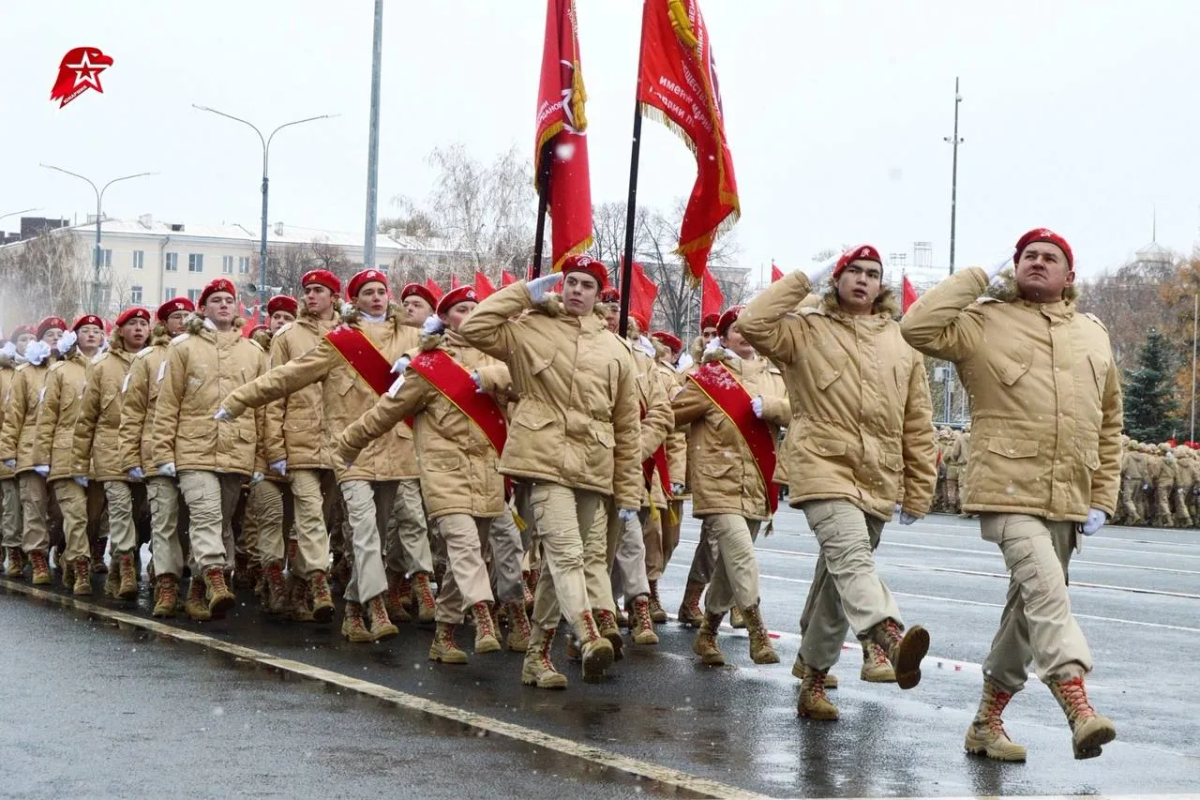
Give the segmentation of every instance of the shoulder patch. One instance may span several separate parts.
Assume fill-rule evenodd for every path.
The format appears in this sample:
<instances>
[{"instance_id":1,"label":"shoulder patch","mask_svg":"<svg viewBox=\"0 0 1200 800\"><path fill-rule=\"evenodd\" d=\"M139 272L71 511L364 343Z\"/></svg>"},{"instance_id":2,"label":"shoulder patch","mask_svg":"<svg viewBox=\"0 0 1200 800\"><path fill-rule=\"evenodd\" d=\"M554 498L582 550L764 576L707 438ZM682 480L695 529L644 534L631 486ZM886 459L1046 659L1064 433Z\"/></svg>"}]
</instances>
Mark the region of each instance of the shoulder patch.
<instances>
[{"instance_id":1,"label":"shoulder patch","mask_svg":"<svg viewBox=\"0 0 1200 800\"><path fill-rule=\"evenodd\" d=\"M183 333L178 335L171 340L170 344L173 345L180 343L186 340L190 337L190 333Z\"/></svg>"},{"instance_id":2,"label":"shoulder patch","mask_svg":"<svg viewBox=\"0 0 1200 800\"><path fill-rule=\"evenodd\" d=\"M1085 313L1082 315L1096 323L1099 327L1107 333L1108 331L1106 325L1095 315L1091 313Z\"/></svg>"},{"instance_id":3,"label":"shoulder patch","mask_svg":"<svg viewBox=\"0 0 1200 800\"><path fill-rule=\"evenodd\" d=\"M1005 302L998 298L990 296L981 296L974 302L980 305L992 303L1000 303Z\"/></svg>"},{"instance_id":4,"label":"shoulder patch","mask_svg":"<svg viewBox=\"0 0 1200 800\"><path fill-rule=\"evenodd\" d=\"M290 322L283 325L277 332L276 330L275 337L283 334L292 328L295 323Z\"/></svg>"},{"instance_id":5,"label":"shoulder patch","mask_svg":"<svg viewBox=\"0 0 1200 800\"><path fill-rule=\"evenodd\" d=\"M155 346L150 346L138 351L135 355L136 358L144 358L148 356L155 351Z\"/></svg>"}]
</instances>

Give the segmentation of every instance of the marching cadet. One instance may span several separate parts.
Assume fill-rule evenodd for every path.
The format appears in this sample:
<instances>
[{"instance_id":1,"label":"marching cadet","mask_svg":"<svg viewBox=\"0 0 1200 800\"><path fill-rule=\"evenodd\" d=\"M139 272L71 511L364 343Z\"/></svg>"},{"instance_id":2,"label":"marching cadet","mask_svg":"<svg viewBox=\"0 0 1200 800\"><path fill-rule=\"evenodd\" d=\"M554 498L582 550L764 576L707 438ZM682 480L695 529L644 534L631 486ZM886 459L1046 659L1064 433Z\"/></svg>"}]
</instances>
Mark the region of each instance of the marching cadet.
<instances>
[{"instance_id":1,"label":"marching cadet","mask_svg":"<svg viewBox=\"0 0 1200 800\"><path fill-rule=\"evenodd\" d=\"M266 456L271 471L288 479L293 502L294 525L297 545L294 562L288 564L290 586L285 604L289 606L294 619L305 619L310 613L315 621L326 624L333 619L334 607L328 581L330 545L327 523L333 516L333 507L338 498L332 452L333 442L323 423L323 387L313 384L268 405L265 413L267 431ZM273 367L289 363L312 351L341 320L334 303L341 293L341 281L331 271L316 269L302 275L303 304L299 305L296 320L279 328L271 340L269 364Z\"/></svg>"},{"instance_id":2,"label":"marching cadet","mask_svg":"<svg viewBox=\"0 0 1200 800\"><path fill-rule=\"evenodd\" d=\"M962 478L969 455L969 448L970 442L968 429L954 432L945 456L947 473L946 481L948 505L948 512L954 514L961 513Z\"/></svg>"},{"instance_id":3,"label":"marching cadet","mask_svg":"<svg viewBox=\"0 0 1200 800\"><path fill-rule=\"evenodd\" d=\"M77 473L72 453L74 428L80 409L89 363L99 350L104 334L104 322L96 315L84 315L77 319L71 330L64 333L56 345L59 356L47 374L37 416L37 436L33 449L34 470L48 482L62 515L65 539L63 583L77 595L91 594L88 531L89 519L98 519L103 506L103 497L98 486L89 487L89 465ZM128 566L118 560L105 587L106 593L125 599L135 598L137 591L136 571L131 557ZM117 576L118 565L123 577Z\"/></svg>"},{"instance_id":4,"label":"marching cadet","mask_svg":"<svg viewBox=\"0 0 1200 800\"><path fill-rule=\"evenodd\" d=\"M560 614L565 616L580 640L584 680L599 680L615 657L612 642L600 635L590 604L584 561L596 552L587 542L606 539L605 499L612 495L622 522L635 518L640 507L639 429L635 367L626 347L611 336L602 317L593 311L608 277L603 263L582 255L567 257L561 273L509 285L484 300L458 329L467 343L508 364L518 398L500 464L502 474L531 483L530 498L536 525L535 545L541 548L544 569L536 589L533 633L522 669L522 683L543 688L564 688L567 679L552 666L550 653ZM562 296L548 293L560 279L564 282Z\"/></svg>"},{"instance_id":5,"label":"marching cadet","mask_svg":"<svg viewBox=\"0 0 1200 800\"><path fill-rule=\"evenodd\" d=\"M668 618L658 593L658 585L671 558L679 543L684 501L691 500L685 489L687 478L687 438L685 433L672 427L665 444L671 493L669 501L662 493L659 484L652 485L653 497L661 512L645 526L646 566L650 592L650 610L652 620L657 624L665 623ZM682 388L683 375L676 368L683 351L683 345L679 338L666 331L657 331L650 337L663 344L665 351L659 358L655 374L659 379L669 400Z\"/></svg>"},{"instance_id":6,"label":"marching cadet","mask_svg":"<svg viewBox=\"0 0 1200 800\"><path fill-rule=\"evenodd\" d=\"M1119 484L1119 438L1123 424L1120 372L1114 364L1107 331L1095 317L1077 312L1072 251L1064 238L1042 227L1021 236L1014 251L1015 276L979 300L1001 267L963 269L923 295L900 322L905 339L924 354L956 362L969 395L975 438L963 501L964 512L980 514L982 537L998 545L1011 575L1006 605L983 672L984 686L979 709L966 735L967 751L1003 761L1024 761L1026 748L1010 741L1000 715L1012 696L1023 688L1032 662L1068 718L1076 759L1095 757L1117 734L1111 719L1098 715L1088 700L1084 680L1093 667L1090 649L1071 611L1066 571L1078 534L1094 535L1114 512Z\"/></svg>"},{"instance_id":7,"label":"marching cadet","mask_svg":"<svg viewBox=\"0 0 1200 800\"><path fill-rule=\"evenodd\" d=\"M372 408L391 385L397 363L417 343L417 330L404 325L398 308L391 303L386 275L370 268L355 274L349 281L346 294L353 306L346 308L341 325L326 333L314 350L290 362L272 367L265 375L224 397L218 418L236 420L251 408L259 408L319 382L322 386L322 406L325 428L331 437L339 437L348 425ZM390 618L383 597L389 587L382 557L381 531L385 529L394 505L397 486L416 467L411 448L411 432L403 438L398 431L370 443L353 465L335 464L337 478L352 530L353 570L345 592L347 600L341 632L351 642L378 641L399 634ZM370 630L364 621L364 609L370 621Z\"/></svg>"},{"instance_id":8,"label":"marching cadet","mask_svg":"<svg viewBox=\"0 0 1200 800\"><path fill-rule=\"evenodd\" d=\"M119 461L129 481L144 481L150 507L152 564L155 578L153 617L175 617L184 563L182 536L186 526L181 524L179 491L174 476L162 474L154 467L153 443L156 405L162 382L157 378L165 368L168 346L173 338L184 335L187 317L195 312L195 305L185 297L176 297L161 305L155 312L156 323L148 346L139 351L132 362L124 388L118 437ZM185 608L191 619L210 620L203 580L194 574Z\"/></svg>"},{"instance_id":9,"label":"marching cadet","mask_svg":"<svg viewBox=\"0 0 1200 800\"><path fill-rule=\"evenodd\" d=\"M1176 480L1173 500L1174 517L1176 526L1189 529L1192 525L1192 519L1189 508L1190 499L1194 492L1195 484L1195 476L1194 469L1196 465L1193 451L1185 445L1178 445L1173 450L1176 467Z\"/></svg>"},{"instance_id":10,"label":"marching cadet","mask_svg":"<svg viewBox=\"0 0 1200 800\"><path fill-rule=\"evenodd\" d=\"M437 306L437 316L426 320L418 352L407 365L401 381L371 410L343 432L338 454L346 463L353 463L363 448L411 417L425 503L447 555L447 570L436 601L436 631L428 659L449 664L467 664L467 657L455 640L455 629L464 622L466 610L472 610L475 626L475 653L482 654L502 649L494 626L493 599L483 551L495 518L510 514L504 498L504 482L496 466L508 435L504 412L493 395L506 395L510 384L507 367L466 344L457 330L477 304L474 288L464 285L445 294ZM507 605L513 634L527 638L528 623L522 598Z\"/></svg>"},{"instance_id":11,"label":"marching cadet","mask_svg":"<svg viewBox=\"0 0 1200 800\"><path fill-rule=\"evenodd\" d=\"M236 289L231 281L217 278L202 289L197 312L187 319L185 333L172 341L159 371L160 383L153 427L153 463L159 475L176 478L188 512L194 582L203 579L208 614L219 619L237 600L226 582L225 567L233 565L234 553L227 547L244 477L257 484L264 477L259 467L258 426L253 418L234 424L223 424L214 418L227 392L256 379L266 369L266 358L260 346L241 335L242 320L237 317Z\"/></svg>"},{"instance_id":12,"label":"marching cadet","mask_svg":"<svg viewBox=\"0 0 1200 800\"><path fill-rule=\"evenodd\" d=\"M6 463L0 466L0 541L7 559L6 576L16 578L22 576L24 567L24 554L21 548L22 531L21 510L21 501L17 476ZM23 363L27 346L36 339L36 329L31 326L22 325L16 329L0 351L0 431L4 430L4 422L12 403L11 391L18 366Z\"/></svg>"},{"instance_id":13,"label":"marching cadet","mask_svg":"<svg viewBox=\"0 0 1200 800\"><path fill-rule=\"evenodd\" d=\"M781 373L758 354L753 345L742 335L739 320L743 308L735 306L722 313L717 325L718 338L710 340L702 367L691 375L688 384L672 401L676 427L690 427L688 461L696 466L692 474L693 516L708 523L707 532L719 555L705 598L705 616L692 649L706 665L721 665L726 662L717 642L718 629L725 614L736 604L745 619L753 662L760 664L779 663L759 607L759 573L753 543L763 522L769 522L779 502L774 477L779 429L790 421L791 415Z\"/></svg>"},{"instance_id":14,"label":"marching cadet","mask_svg":"<svg viewBox=\"0 0 1200 800\"><path fill-rule=\"evenodd\" d=\"M1155 511L1153 523L1155 527L1174 527L1171 502L1175 494L1178 472L1178 465L1170 444L1165 442L1158 445L1158 468L1153 481L1154 489Z\"/></svg>"},{"instance_id":15,"label":"marching cadet","mask_svg":"<svg viewBox=\"0 0 1200 800\"><path fill-rule=\"evenodd\" d=\"M136 599L139 571L135 556L138 544L134 520L135 501L131 485L121 462L119 444L119 430L123 401L122 391L134 356L143 348L150 331L148 310L137 306L124 310L115 321L115 330L109 341L109 348L93 358L87 369L86 386L75 423L72 452L72 475L87 476L102 490L107 509L110 549L118 577L117 596L123 599ZM74 562L75 594L91 594L90 565L86 553ZM136 504L144 508L144 497Z\"/></svg>"},{"instance_id":16,"label":"marching cadet","mask_svg":"<svg viewBox=\"0 0 1200 800\"><path fill-rule=\"evenodd\" d=\"M797 705L798 714L830 721L840 715L825 693L825 675L838 659L847 627L864 643L864 673L888 663L901 690L919 684L921 661L929 647L929 634L920 626L905 627L896 603L876 571L873 556L885 524L892 518L898 497L903 496L900 523L911 524L928 512L936 485L936 459L928 384L920 355L904 342L895 319L895 298L883 282L882 260L874 246L862 245L845 252L832 267L810 278L795 270L767 289L747 307L740 324L747 339L783 369L796 415L788 432L789 504L803 510L818 541L828 580L821 580L821 563L809 593L816 592L799 658L806 666ZM827 285L822 302L789 314L814 286Z\"/></svg>"},{"instance_id":17,"label":"marching cadet","mask_svg":"<svg viewBox=\"0 0 1200 800\"><path fill-rule=\"evenodd\" d=\"M37 326L34 340L27 344L24 354L25 363L16 367L0 435L0 462L15 473L18 481L23 527L21 542L23 554L22 565L26 560L31 566L32 583L39 585L51 584L48 554L50 545L49 528L50 504L46 479L35 467L33 457L34 445L37 438L37 420L42 391L56 352L55 348L67 325L61 317L44 318Z\"/></svg>"}]
</instances>

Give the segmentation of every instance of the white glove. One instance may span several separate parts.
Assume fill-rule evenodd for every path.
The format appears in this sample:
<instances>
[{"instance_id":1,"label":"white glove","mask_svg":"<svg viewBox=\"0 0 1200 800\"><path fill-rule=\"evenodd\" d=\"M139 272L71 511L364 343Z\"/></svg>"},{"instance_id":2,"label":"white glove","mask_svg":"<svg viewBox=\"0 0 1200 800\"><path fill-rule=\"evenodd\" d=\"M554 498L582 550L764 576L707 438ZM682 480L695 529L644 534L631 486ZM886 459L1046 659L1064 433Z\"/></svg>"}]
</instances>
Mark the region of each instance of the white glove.
<instances>
[{"instance_id":1,"label":"white glove","mask_svg":"<svg viewBox=\"0 0 1200 800\"><path fill-rule=\"evenodd\" d=\"M671 483L671 492L673 496L676 496L684 493L685 489L684 485L680 483Z\"/></svg>"},{"instance_id":2,"label":"white glove","mask_svg":"<svg viewBox=\"0 0 1200 800\"><path fill-rule=\"evenodd\" d=\"M74 480L78 485L84 488L87 488L90 480L86 477L75 477Z\"/></svg>"},{"instance_id":3,"label":"white glove","mask_svg":"<svg viewBox=\"0 0 1200 800\"><path fill-rule=\"evenodd\" d=\"M135 467L127 470L127 475L130 480L137 481L144 480L145 476L143 469L140 467Z\"/></svg>"},{"instance_id":4,"label":"white glove","mask_svg":"<svg viewBox=\"0 0 1200 800\"><path fill-rule=\"evenodd\" d=\"M753 412L758 419L762 419L763 415L763 399L760 395L753 398L751 403Z\"/></svg>"},{"instance_id":5,"label":"white glove","mask_svg":"<svg viewBox=\"0 0 1200 800\"><path fill-rule=\"evenodd\" d=\"M11 359L15 359L17 355L16 345L11 341L7 341L0 349L0 355Z\"/></svg>"},{"instance_id":6,"label":"white glove","mask_svg":"<svg viewBox=\"0 0 1200 800\"><path fill-rule=\"evenodd\" d=\"M4 466L11 470L16 468L16 459L7 459L3 461Z\"/></svg>"},{"instance_id":7,"label":"white glove","mask_svg":"<svg viewBox=\"0 0 1200 800\"><path fill-rule=\"evenodd\" d=\"M423 326L423 333L427 335L434 335L442 333L445 328L444 322L437 315L431 315L425 319Z\"/></svg>"},{"instance_id":8,"label":"white glove","mask_svg":"<svg viewBox=\"0 0 1200 800\"><path fill-rule=\"evenodd\" d=\"M279 476L282 477L286 476L287 464L287 460L283 459L272 463L269 466L270 470L274 472Z\"/></svg>"},{"instance_id":9,"label":"white glove","mask_svg":"<svg viewBox=\"0 0 1200 800\"><path fill-rule=\"evenodd\" d=\"M36 473L45 479L47 477L50 471L50 465L35 465L33 468Z\"/></svg>"},{"instance_id":10,"label":"white glove","mask_svg":"<svg viewBox=\"0 0 1200 800\"><path fill-rule=\"evenodd\" d=\"M648 337L643 335L639 338L638 343L639 348L648 356L651 358L656 358L656 352L653 344Z\"/></svg>"},{"instance_id":11,"label":"white glove","mask_svg":"<svg viewBox=\"0 0 1200 800\"><path fill-rule=\"evenodd\" d=\"M482 381L481 377L478 372L471 372L471 378L474 383L476 387L476 393L483 394L484 390L482 386Z\"/></svg>"},{"instance_id":12,"label":"white glove","mask_svg":"<svg viewBox=\"0 0 1200 800\"><path fill-rule=\"evenodd\" d=\"M163 476L168 477L176 477L176 467L174 462L168 462L158 466L158 473Z\"/></svg>"},{"instance_id":13,"label":"white glove","mask_svg":"<svg viewBox=\"0 0 1200 800\"><path fill-rule=\"evenodd\" d=\"M534 304L540 303L545 296L558 282L562 276L558 273L551 273L527 282L526 287Z\"/></svg>"},{"instance_id":14,"label":"white glove","mask_svg":"<svg viewBox=\"0 0 1200 800\"><path fill-rule=\"evenodd\" d=\"M1106 513L1097 509L1090 509L1086 521L1081 528L1082 533L1089 536L1100 530L1106 523L1108 518Z\"/></svg>"},{"instance_id":15,"label":"white glove","mask_svg":"<svg viewBox=\"0 0 1200 800\"><path fill-rule=\"evenodd\" d=\"M987 270L987 274L989 282L993 280L1007 267L1011 266L1013 262L1011 258L1007 258L997 263Z\"/></svg>"},{"instance_id":16,"label":"white glove","mask_svg":"<svg viewBox=\"0 0 1200 800\"><path fill-rule=\"evenodd\" d=\"M676 365L676 371L682 373L694 365L694 360L690 354L684 352L680 357Z\"/></svg>"},{"instance_id":17,"label":"white glove","mask_svg":"<svg viewBox=\"0 0 1200 800\"><path fill-rule=\"evenodd\" d=\"M231 419L231 416L227 410L222 406L216 413L213 418L214 420L223 421L227 421Z\"/></svg>"},{"instance_id":18,"label":"white glove","mask_svg":"<svg viewBox=\"0 0 1200 800\"><path fill-rule=\"evenodd\" d=\"M911 525L921 518L902 510L899 517L899 524L906 526Z\"/></svg>"},{"instance_id":19,"label":"white glove","mask_svg":"<svg viewBox=\"0 0 1200 800\"><path fill-rule=\"evenodd\" d=\"M402 375L409 364L411 359L406 356L401 356L393 365L391 371L393 374Z\"/></svg>"},{"instance_id":20,"label":"white glove","mask_svg":"<svg viewBox=\"0 0 1200 800\"><path fill-rule=\"evenodd\" d=\"M257 471L252 473L250 480L250 486L253 486L263 481L266 476L262 473Z\"/></svg>"},{"instance_id":21,"label":"white glove","mask_svg":"<svg viewBox=\"0 0 1200 800\"><path fill-rule=\"evenodd\" d=\"M714 336L704 348L704 355L711 355L720 352L723 348L719 336Z\"/></svg>"},{"instance_id":22,"label":"white glove","mask_svg":"<svg viewBox=\"0 0 1200 800\"><path fill-rule=\"evenodd\" d=\"M831 275L836 264L840 258L840 254L823 263L808 275L809 280L811 287L815 289L823 286Z\"/></svg>"},{"instance_id":23,"label":"white glove","mask_svg":"<svg viewBox=\"0 0 1200 800\"><path fill-rule=\"evenodd\" d=\"M620 509L618 512L618 517L622 523L626 523L630 522L638 517L638 511L627 509Z\"/></svg>"}]
</instances>

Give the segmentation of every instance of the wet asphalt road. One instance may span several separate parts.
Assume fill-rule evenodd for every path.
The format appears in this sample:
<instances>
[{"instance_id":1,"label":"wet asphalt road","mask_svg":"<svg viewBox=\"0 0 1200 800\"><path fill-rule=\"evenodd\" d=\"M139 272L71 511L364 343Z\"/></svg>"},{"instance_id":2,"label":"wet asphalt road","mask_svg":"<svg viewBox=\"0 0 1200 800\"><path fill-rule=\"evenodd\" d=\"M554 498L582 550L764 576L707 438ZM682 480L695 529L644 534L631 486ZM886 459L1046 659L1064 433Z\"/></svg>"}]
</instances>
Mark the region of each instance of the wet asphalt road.
<instances>
[{"instance_id":1,"label":"wet asphalt road","mask_svg":"<svg viewBox=\"0 0 1200 800\"><path fill-rule=\"evenodd\" d=\"M694 633L671 623L660 627L661 645L627 650L606 684L586 686L561 654L555 660L572 681L567 692L551 693L519 686L520 655L507 653L476 657L465 667L437 666L425 659L432 631L409 625L392 642L349 646L332 626L295 626L268 619L249 602L226 621L204 624L176 621L181 627L751 791L780 796L1194 793L1200 785L1200 727L1194 671L1200 660L1200 532L1110 528L1087 540L1071 564L1072 600L1097 664L1088 689L1096 708L1115 719L1119 737L1098 760L1073 761L1066 722L1047 689L1034 679L1005 712L1009 733L1031 750L1028 764L1004 765L968 757L961 751L963 734L976 706L984 659L1004 601L1006 578L997 548L979 539L976 522L937 515L910 528L888 525L876 560L907 621L928 626L933 639L921 686L909 692L856 680L860 651L850 648L836 669L842 687L831 695L843 714L836 724L797 719L790 665L797 648L797 624L817 547L800 513L786 509L777 519L776 534L758 543L764 613L782 659L778 666L754 666L741 631L721 637L729 667L703 668L689 650ZM0 594L0 637L22 645L0 652L0 754L8 775L29 776L16 790L45 797L66 760L113 796L131 779L174 795L171 786L187 784L206 796L206 776L242 794L360 796L380 787L414 786L424 794L464 796L464 784L482 771L497 796L626 796L635 791L657 794L665 788L499 737L477 738L459 726L233 665L230 658L128 632L16 595ZM669 611L677 606L699 526L690 518L660 591ZM164 775L147 752L166 752L174 767ZM204 744L215 725L227 736L216 749ZM119 697L134 692L133 715L121 714Z\"/></svg>"}]
</instances>

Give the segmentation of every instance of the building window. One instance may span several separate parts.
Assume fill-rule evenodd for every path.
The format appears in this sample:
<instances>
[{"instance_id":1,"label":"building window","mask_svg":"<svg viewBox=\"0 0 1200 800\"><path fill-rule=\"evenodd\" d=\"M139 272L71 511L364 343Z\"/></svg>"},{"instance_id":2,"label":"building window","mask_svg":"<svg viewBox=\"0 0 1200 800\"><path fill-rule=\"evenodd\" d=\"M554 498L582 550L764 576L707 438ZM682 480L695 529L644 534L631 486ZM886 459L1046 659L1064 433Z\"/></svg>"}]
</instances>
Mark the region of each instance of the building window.
<instances>
[{"instance_id":1,"label":"building window","mask_svg":"<svg viewBox=\"0 0 1200 800\"><path fill-rule=\"evenodd\" d=\"M143 302L143 287L139 285L133 285L130 290L130 303L136 305L141 305Z\"/></svg>"},{"instance_id":2,"label":"building window","mask_svg":"<svg viewBox=\"0 0 1200 800\"><path fill-rule=\"evenodd\" d=\"M201 273L203 270L203 255L194 253L188 255L188 267L190 273Z\"/></svg>"},{"instance_id":3,"label":"building window","mask_svg":"<svg viewBox=\"0 0 1200 800\"><path fill-rule=\"evenodd\" d=\"M202 289L189 289L187 293L188 299L194 304L198 304Z\"/></svg>"},{"instance_id":4,"label":"building window","mask_svg":"<svg viewBox=\"0 0 1200 800\"><path fill-rule=\"evenodd\" d=\"M165 253L165 271L176 272L178 268L178 253L170 252L172 253Z\"/></svg>"},{"instance_id":5,"label":"building window","mask_svg":"<svg viewBox=\"0 0 1200 800\"><path fill-rule=\"evenodd\" d=\"M102 249L102 260L103 266L107 268L111 268L112 264L112 249Z\"/></svg>"},{"instance_id":6,"label":"building window","mask_svg":"<svg viewBox=\"0 0 1200 800\"><path fill-rule=\"evenodd\" d=\"M168 286L163 288L163 295L162 302L166 302L172 299L176 296L176 291L175 287Z\"/></svg>"},{"instance_id":7,"label":"building window","mask_svg":"<svg viewBox=\"0 0 1200 800\"><path fill-rule=\"evenodd\" d=\"M228 275L233 273L233 256L222 256L222 273Z\"/></svg>"},{"instance_id":8,"label":"building window","mask_svg":"<svg viewBox=\"0 0 1200 800\"><path fill-rule=\"evenodd\" d=\"M144 258L145 254L144 251L138 250L132 251L132 269L137 270L144 270Z\"/></svg>"},{"instance_id":9,"label":"building window","mask_svg":"<svg viewBox=\"0 0 1200 800\"><path fill-rule=\"evenodd\" d=\"M238 270L239 274L248 274L250 270L250 257L239 257L238 266Z\"/></svg>"}]
</instances>

